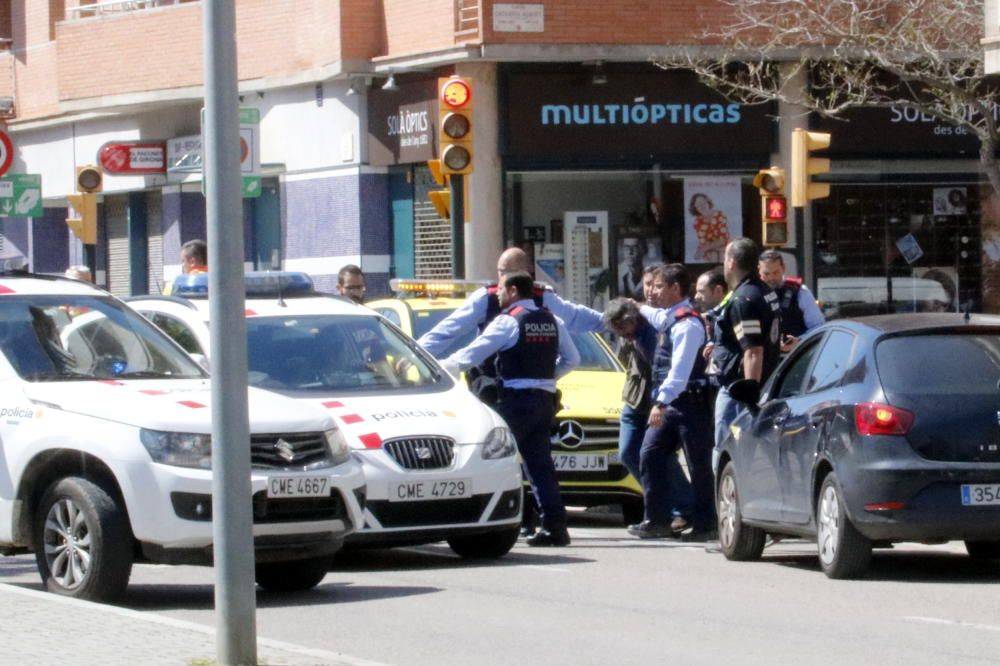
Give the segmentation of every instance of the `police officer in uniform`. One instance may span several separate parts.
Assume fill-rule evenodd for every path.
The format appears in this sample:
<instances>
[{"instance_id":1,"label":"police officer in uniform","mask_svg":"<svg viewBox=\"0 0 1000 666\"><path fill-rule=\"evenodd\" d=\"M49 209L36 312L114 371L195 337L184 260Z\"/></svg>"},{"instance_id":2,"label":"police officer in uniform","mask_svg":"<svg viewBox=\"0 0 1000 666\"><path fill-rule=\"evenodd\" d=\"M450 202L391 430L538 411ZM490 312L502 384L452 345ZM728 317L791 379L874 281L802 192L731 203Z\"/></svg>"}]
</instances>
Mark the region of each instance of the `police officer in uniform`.
<instances>
[{"instance_id":1,"label":"police officer in uniform","mask_svg":"<svg viewBox=\"0 0 1000 666\"><path fill-rule=\"evenodd\" d=\"M715 441L716 451L713 455L713 470L717 467L717 450L739 412L741 405L730 397L727 386L740 379L750 379L762 384L778 364L780 353L780 308L777 297L769 286L759 279L756 273L759 251L755 243L746 237L730 241L725 250L724 273L732 294L717 320L715 344L712 353L712 359L718 368L720 389L715 402Z\"/></svg>"},{"instance_id":2,"label":"police officer in uniform","mask_svg":"<svg viewBox=\"0 0 1000 666\"><path fill-rule=\"evenodd\" d=\"M526 272L516 272L506 276L497 291L501 312L470 345L449 357L443 363L449 370L467 370L496 355L501 396L496 408L513 432L532 491L541 510L542 529L527 539L528 546L567 546L571 541L566 525L566 511L562 501L551 455L550 431L556 408L556 380L580 364L580 356L562 322L545 308L537 306L533 297L534 279Z\"/></svg>"},{"instance_id":3,"label":"police officer in uniform","mask_svg":"<svg viewBox=\"0 0 1000 666\"><path fill-rule=\"evenodd\" d=\"M627 530L640 538L663 538L677 535L671 524L670 508L684 491L673 468L678 465L677 452L682 446L690 469L693 500L691 520L693 530L681 537L688 541L704 541L715 537L715 521L711 461L712 443L710 406L707 399L706 361L701 352L707 340L705 323L689 301L690 278L685 266L670 263L658 270L654 277L653 300L664 308L642 306L641 313L659 332L651 370L654 399L640 453L640 476L645 498L645 520Z\"/></svg>"},{"instance_id":4,"label":"police officer in uniform","mask_svg":"<svg viewBox=\"0 0 1000 666\"><path fill-rule=\"evenodd\" d=\"M778 298L781 314L782 351L786 352L791 350L802 335L824 323L825 319L813 295L801 278L784 276L785 267L782 254L774 250L766 250L759 256L758 269L761 280L771 287Z\"/></svg>"}]
</instances>

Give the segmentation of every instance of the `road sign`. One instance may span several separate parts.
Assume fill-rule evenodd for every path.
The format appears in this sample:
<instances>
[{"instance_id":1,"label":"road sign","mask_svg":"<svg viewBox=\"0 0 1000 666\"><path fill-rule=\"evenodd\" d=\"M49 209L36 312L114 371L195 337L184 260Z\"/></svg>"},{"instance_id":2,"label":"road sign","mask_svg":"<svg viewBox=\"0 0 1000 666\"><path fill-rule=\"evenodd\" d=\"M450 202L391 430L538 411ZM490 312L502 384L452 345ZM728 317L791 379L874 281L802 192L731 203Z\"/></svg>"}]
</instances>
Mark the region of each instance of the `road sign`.
<instances>
[{"instance_id":1,"label":"road sign","mask_svg":"<svg viewBox=\"0 0 1000 666\"><path fill-rule=\"evenodd\" d=\"M166 144L161 142L153 143L111 142L105 144L99 149L98 154L100 163L106 173L115 174L154 174L163 173L166 169Z\"/></svg>"},{"instance_id":2,"label":"road sign","mask_svg":"<svg viewBox=\"0 0 1000 666\"><path fill-rule=\"evenodd\" d=\"M239 112L240 128L240 169L242 177L242 197L247 198L255 198L261 196L260 155L260 132L259 128L260 114L257 108L241 108ZM199 172L203 171L202 154L202 137L198 135L171 139L167 144L167 171L171 173L184 173ZM204 178L201 189L204 193Z\"/></svg>"},{"instance_id":3,"label":"road sign","mask_svg":"<svg viewBox=\"0 0 1000 666\"><path fill-rule=\"evenodd\" d=\"M12 141L6 132L0 131L0 176L6 173L12 165L14 153Z\"/></svg>"},{"instance_id":4,"label":"road sign","mask_svg":"<svg viewBox=\"0 0 1000 666\"><path fill-rule=\"evenodd\" d=\"M41 191L41 174L13 174L0 177L0 217L42 217L44 213Z\"/></svg>"}]
</instances>

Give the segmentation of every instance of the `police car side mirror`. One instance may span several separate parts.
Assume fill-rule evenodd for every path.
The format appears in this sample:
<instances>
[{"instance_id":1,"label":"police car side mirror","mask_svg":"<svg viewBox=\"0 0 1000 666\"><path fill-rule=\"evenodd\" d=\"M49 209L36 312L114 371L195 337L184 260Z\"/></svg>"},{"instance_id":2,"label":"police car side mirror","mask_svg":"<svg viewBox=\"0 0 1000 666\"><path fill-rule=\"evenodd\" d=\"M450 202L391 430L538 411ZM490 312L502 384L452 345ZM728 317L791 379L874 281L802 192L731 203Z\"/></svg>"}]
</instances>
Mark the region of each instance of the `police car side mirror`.
<instances>
[{"instance_id":1,"label":"police car side mirror","mask_svg":"<svg viewBox=\"0 0 1000 666\"><path fill-rule=\"evenodd\" d=\"M734 381L727 389L731 398L743 404L752 410L756 410L760 398L761 388L758 380L746 379Z\"/></svg>"}]
</instances>

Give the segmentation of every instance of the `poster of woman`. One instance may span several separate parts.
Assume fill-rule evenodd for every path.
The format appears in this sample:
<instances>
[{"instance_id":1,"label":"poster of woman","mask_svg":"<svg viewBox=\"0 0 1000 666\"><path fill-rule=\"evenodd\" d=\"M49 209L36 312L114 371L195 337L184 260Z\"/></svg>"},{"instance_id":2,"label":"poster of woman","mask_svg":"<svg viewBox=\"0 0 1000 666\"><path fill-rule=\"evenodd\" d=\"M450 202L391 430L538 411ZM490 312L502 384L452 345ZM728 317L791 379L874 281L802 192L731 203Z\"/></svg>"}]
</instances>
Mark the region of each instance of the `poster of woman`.
<instances>
[{"instance_id":1,"label":"poster of woman","mask_svg":"<svg viewBox=\"0 0 1000 666\"><path fill-rule=\"evenodd\" d=\"M739 177L692 177L684 179L685 225L685 263L722 263L725 246L731 239L741 236L742 224L741 182Z\"/></svg>"}]
</instances>

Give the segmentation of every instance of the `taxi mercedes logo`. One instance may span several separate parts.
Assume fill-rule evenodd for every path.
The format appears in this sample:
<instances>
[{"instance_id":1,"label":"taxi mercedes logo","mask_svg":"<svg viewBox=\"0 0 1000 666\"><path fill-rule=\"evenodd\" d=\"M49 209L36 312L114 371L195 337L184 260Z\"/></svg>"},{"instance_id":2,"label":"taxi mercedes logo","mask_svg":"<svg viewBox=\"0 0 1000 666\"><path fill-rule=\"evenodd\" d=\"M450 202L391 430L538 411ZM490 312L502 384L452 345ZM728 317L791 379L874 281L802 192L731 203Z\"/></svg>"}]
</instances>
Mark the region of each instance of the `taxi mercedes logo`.
<instances>
[{"instance_id":1,"label":"taxi mercedes logo","mask_svg":"<svg viewBox=\"0 0 1000 666\"><path fill-rule=\"evenodd\" d=\"M274 445L274 449L281 458L290 464L295 459L295 451L293 446L288 442L283 439L279 439Z\"/></svg>"},{"instance_id":2,"label":"taxi mercedes logo","mask_svg":"<svg viewBox=\"0 0 1000 666\"><path fill-rule=\"evenodd\" d=\"M557 440L564 448L577 448L582 444L585 438L584 428L579 422L572 420L565 420L559 423L557 434Z\"/></svg>"}]
</instances>

